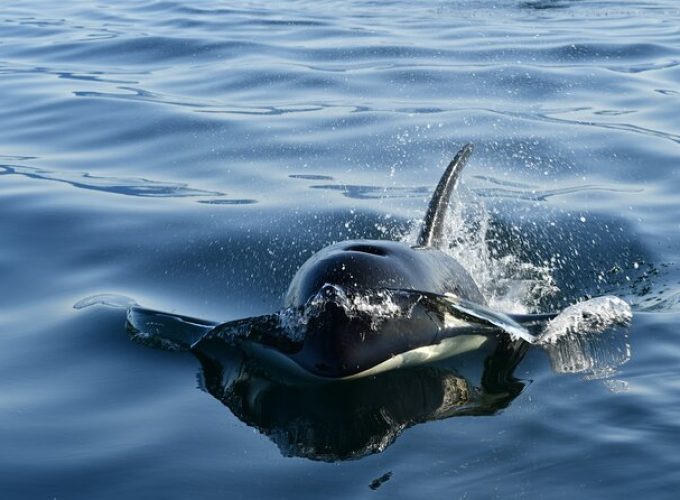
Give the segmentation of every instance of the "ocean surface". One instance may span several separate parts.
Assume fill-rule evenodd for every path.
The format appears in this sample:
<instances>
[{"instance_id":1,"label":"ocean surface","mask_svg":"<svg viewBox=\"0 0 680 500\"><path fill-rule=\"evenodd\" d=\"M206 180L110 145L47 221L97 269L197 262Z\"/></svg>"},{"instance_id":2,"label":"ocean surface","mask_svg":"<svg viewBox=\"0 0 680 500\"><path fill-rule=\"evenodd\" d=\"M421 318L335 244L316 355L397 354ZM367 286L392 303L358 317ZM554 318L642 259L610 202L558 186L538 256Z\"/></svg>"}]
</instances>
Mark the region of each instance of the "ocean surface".
<instances>
[{"instance_id":1,"label":"ocean surface","mask_svg":"<svg viewBox=\"0 0 680 500\"><path fill-rule=\"evenodd\" d=\"M680 477L680 8L674 0L535 0L204 2L157 1L63 2L3 1L0 18L0 496L5 499L235 498L676 498ZM548 312L603 294L618 297L632 305L633 321L605 332L582 366L568 353L530 347L518 361L506 398L481 401L479 383L456 374L490 368L475 359L393 373L384 379L339 387L288 387L254 372L226 388L228 370L243 370L242 360L226 358L220 369L188 353L157 350L130 339L124 308L99 304L76 310L73 305L103 293L121 306L126 296L147 307L218 322L277 311L293 274L305 259L327 244L350 238L410 239L447 161L467 142L476 145L455 199L459 217L449 225L450 244L495 307L516 312ZM611 353L605 366L588 366L601 352ZM480 395L473 406L464 403L470 394Z\"/></svg>"}]
</instances>

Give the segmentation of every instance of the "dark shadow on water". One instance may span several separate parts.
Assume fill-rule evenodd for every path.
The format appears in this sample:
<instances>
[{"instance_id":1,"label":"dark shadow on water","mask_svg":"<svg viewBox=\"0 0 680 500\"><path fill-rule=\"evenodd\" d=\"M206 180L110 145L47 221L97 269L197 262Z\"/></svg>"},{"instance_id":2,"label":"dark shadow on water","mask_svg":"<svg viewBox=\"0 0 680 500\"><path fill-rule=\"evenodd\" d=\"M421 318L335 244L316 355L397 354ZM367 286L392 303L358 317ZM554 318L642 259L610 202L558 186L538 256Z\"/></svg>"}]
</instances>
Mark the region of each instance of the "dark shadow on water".
<instances>
[{"instance_id":1,"label":"dark shadow on water","mask_svg":"<svg viewBox=\"0 0 680 500\"><path fill-rule=\"evenodd\" d=\"M495 258L500 259L507 255L515 256L524 262L549 265L552 270L551 275L560 291L556 296L546 296L541 298L538 304L538 311L560 310L569 305L582 300L605 295L613 295L624 299L636 308L654 293L658 286L661 263L647 242L635 236L636 231L627 220L618 217L590 212L563 212L555 210L542 213L521 212L502 206L493 215L486 237Z\"/></svg>"}]
</instances>

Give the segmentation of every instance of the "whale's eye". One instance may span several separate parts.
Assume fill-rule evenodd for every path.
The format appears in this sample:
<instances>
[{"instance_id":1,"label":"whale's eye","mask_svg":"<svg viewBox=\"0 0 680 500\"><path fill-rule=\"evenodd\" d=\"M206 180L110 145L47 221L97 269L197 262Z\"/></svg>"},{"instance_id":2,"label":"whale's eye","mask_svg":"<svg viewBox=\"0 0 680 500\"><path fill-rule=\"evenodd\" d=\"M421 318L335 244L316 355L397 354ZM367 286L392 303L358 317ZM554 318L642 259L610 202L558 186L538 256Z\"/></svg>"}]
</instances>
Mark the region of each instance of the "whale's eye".
<instances>
[{"instance_id":1,"label":"whale's eye","mask_svg":"<svg viewBox=\"0 0 680 500\"><path fill-rule=\"evenodd\" d=\"M382 256L387 255L387 251L384 249L376 246L363 244L354 244L356 245L351 245L345 248L345 251L350 251L366 253Z\"/></svg>"}]
</instances>

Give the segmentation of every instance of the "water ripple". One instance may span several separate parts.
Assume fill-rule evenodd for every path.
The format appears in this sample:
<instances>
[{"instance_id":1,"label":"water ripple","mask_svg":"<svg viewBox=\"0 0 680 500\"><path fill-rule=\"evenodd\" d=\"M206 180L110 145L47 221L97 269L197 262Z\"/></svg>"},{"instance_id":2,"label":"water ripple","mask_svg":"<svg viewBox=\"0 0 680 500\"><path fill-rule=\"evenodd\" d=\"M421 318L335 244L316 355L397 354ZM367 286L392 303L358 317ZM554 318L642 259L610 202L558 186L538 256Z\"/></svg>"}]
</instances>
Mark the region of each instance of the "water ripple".
<instances>
[{"instance_id":1,"label":"water ripple","mask_svg":"<svg viewBox=\"0 0 680 500\"><path fill-rule=\"evenodd\" d=\"M505 186L500 188L478 188L474 190L479 196L489 198L507 198L519 200L536 201L545 201L550 198L580 193L597 192L622 193L636 194L642 193L644 189L635 189L619 188L603 185L586 185L566 187L557 189L540 189L535 186L531 186L521 183L515 183L493 178L489 176L475 176L489 182ZM510 189L507 187L514 187L520 189Z\"/></svg>"},{"instance_id":2,"label":"water ripple","mask_svg":"<svg viewBox=\"0 0 680 500\"><path fill-rule=\"evenodd\" d=\"M313 189L336 191L349 198L362 200L379 199L410 198L416 197L423 198L427 196L433 189L425 186L417 187L405 187L379 186L361 185L339 184L327 184L325 185L314 185L309 188Z\"/></svg>"},{"instance_id":3,"label":"water ripple","mask_svg":"<svg viewBox=\"0 0 680 500\"><path fill-rule=\"evenodd\" d=\"M132 73L124 72L115 73L110 70L104 71L99 71L95 70L86 72L82 70L61 70L44 66L27 66L6 61L0 61L0 75L9 75L36 74L52 75L63 79L116 84L122 84L131 85L139 82L136 80L119 78L122 76L130 76Z\"/></svg>"},{"instance_id":4,"label":"water ripple","mask_svg":"<svg viewBox=\"0 0 680 500\"><path fill-rule=\"evenodd\" d=\"M577 112L592 111L591 107L578 107L576 108L548 111L524 112L505 110L485 110L489 112L519 118L535 121L551 123L565 124L613 130L628 132L645 136L654 137L671 141L675 143L680 143L680 134L665 131L646 127L632 123L606 122L584 119L572 119L554 116Z\"/></svg>"},{"instance_id":5,"label":"water ripple","mask_svg":"<svg viewBox=\"0 0 680 500\"><path fill-rule=\"evenodd\" d=\"M676 0L432 0L425 2L362 0L295 0L291 2L134 0L112 2L5 0L0 18L0 247L0 320L4 341L0 356L0 437L6 457L0 459L1 489L6 498L221 497L226 490L235 496L299 498L323 488L331 498L357 497L371 486L399 496L488 498L502 491L520 498L668 498L680 467L677 445L680 398L678 323L680 306L679 146L680 12ZM556 285L561 291L529 306L551 308L605 293L627 299L635 311L629 336L599 339L627 360L616 375L630 391L613 394L579 376L550 374L549 359L569 373L578 361L573 350L531 351L513 373L533 383L497 417L432 422L414 427L383 458L322 468L277 456L268 440L254 434L195 390L195 360L139 351L124 340L120 311L86 310L71 320L73 299L106 290L217 317L261 314L271 309L305 258L332 241L350 238L400 238L421 214L453 147L466 140L478 145L464 176L460 217L473 222L452 232L459 250L467 240L475 244L459 259L480 283L523 300ZM249 398L265 417L291 413L291 392L285 389L268 398ZM323 430L340 413L314 396L308 405ZM407 376L395 381L394 395L411 384L413 405L428 405L420 381ZM290 435L299 444L315 428L297 419ZM479 372L485 360L451 364L450 368ZM489 206L488 219L473 218L476 204ZM404 412L397 413L372 413L378 423Z\"/></svg>"},{"instance_id":6,"label":"water ripple","mask_svg":"<svg viewBox=\"0 0 680 500\"><path fill-rule=\"evenodd\" d=\"M165 198L212 197L221 197L216 199L202 200L198 202L217 205L240 204L256 203L256 200L248 199L226 199L226 193L195 188L183 183L172 183L136 177L131 178L98 176L83 172L73 172L55 171L19 165L0 164L0 175L17 175L34 179L65 183L77 188L98 191L127 196Z\"/></svg>"}]
</instances>

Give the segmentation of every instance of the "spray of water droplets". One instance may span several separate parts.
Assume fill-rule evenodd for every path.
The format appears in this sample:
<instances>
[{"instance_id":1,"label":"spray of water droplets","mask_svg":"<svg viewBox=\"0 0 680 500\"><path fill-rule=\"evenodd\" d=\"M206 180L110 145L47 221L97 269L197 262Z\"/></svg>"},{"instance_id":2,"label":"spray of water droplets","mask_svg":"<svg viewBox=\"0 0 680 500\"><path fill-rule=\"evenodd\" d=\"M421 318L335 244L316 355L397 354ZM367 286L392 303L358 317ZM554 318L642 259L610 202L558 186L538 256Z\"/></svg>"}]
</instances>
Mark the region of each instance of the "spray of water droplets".
<instances>
[{"instance_id":1,"label":"spray of water droplets","mask_svg":"<svg viewBox=\"0 0 680 500\"><path fill-rule=\"evenodd\" d=\"M311 320L320 316L328 305L332 303L342 309L347 318L363 317L370 325L371 329L377 331L382 321L388 318L403 317L408 317L415 304L412 300L409 292L405 291L381 289L359 291L337 285L327 284L302 307L296 307L286 308L278 312L279 326L283 328L289 338L296 341L304 341L307 326Z\"/></svg>"},{"instance_id":2,"label":"spray of water droplets","mask_svg":"<svg viewBox=\"0 0 680 500\"><path fill-rule=\"evenodd\" d=\"M448 212L445 224L445 236L447 240L444 250L459 262L470 274L487 300L490 307L508 312L521 313L537 312L538 305L547 297L555 296L559 291L552 276L552 268L548 265L539 265L524 261L512 254L500 255L488 237L491 221L491 216L479 198L459 203L454 203ZM409 244L414 244L421 227L421 221L416 221L412 226L410 231L402 240Z\"/></svg>"}]
</instances>

